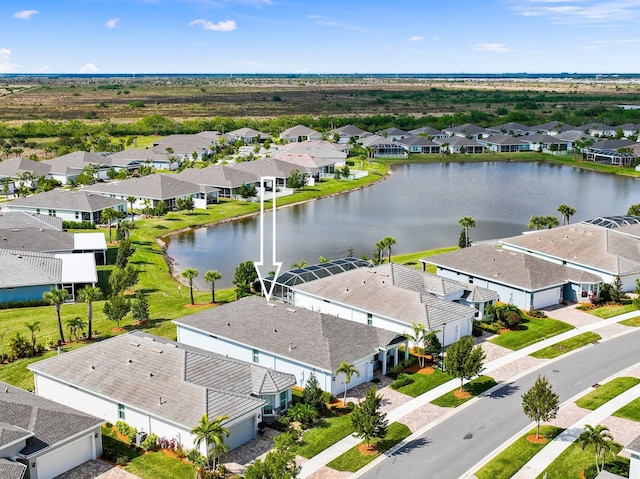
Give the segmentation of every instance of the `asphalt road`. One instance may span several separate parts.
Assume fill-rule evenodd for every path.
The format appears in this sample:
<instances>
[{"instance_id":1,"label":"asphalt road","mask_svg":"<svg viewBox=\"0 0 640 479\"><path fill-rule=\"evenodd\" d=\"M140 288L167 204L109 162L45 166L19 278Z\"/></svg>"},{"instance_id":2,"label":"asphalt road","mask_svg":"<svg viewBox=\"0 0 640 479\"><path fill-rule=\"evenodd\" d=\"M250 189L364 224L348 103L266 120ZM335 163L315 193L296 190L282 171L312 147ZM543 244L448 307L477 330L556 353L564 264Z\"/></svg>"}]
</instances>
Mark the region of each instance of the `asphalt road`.
<instances>
[{"instance_id":1,"label":"asphalt road","mask_svg":"<svg viewBox=\"0 0 640 479\"><path fill-rule=\"evenodd\" d=\"M561 404L587 388L635 364L640 362L640 327L637 331L594 345L553 362L503 387L460 411L414 440L359 477L368 479L401 477L405 479L457 479L511 437L531 422L522 412L521 395L530 388L539 374L546 376L559 396Z\"/></svg>"}]
</instances>

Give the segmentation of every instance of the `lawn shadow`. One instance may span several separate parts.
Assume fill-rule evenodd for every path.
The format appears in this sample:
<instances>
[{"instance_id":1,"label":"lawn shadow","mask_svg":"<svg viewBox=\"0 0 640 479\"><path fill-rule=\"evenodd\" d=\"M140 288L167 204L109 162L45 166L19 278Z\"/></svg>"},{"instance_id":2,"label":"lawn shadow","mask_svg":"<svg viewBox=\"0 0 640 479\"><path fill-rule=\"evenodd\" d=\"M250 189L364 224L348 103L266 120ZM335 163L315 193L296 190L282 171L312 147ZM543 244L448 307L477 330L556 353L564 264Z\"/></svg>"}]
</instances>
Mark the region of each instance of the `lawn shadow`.
<instances>
[{"instance_id":1,"label":"lawn shadow","mask_svg":"<svg viewBox=\"0 0 640 479\"><path fill-rule=\"evenodd\" d=\"M488 395L490 398L497 399L501 399L509 396L514 394L520 390L520 386L514 386L513 383L508 383L501 387L497 390Z\"/></svg>"},{"instance_id":2,"label":"lawn shadow","mask_svg":"<svg viewBox=\"0 0 640 479\"><path fill-rule=\"evenodd\" d=\"M169 228L163 225L156 225L152 228L158 229L162 229L165 230Z\"/></svg>"},{"instance_id":3,"label":"lawn shadow","mask_svg":"<svg viewBox=\"0 0 640 479\"><path fill-rule=\"evenodd\" d=\"M399 449L388 456L395 456L408 454L417 449L429 445L431 441L426 438L422 437L410 441L403 446ZM380 442L381 446L385 441L384 440Z\"/></svg>"}]
</instances>

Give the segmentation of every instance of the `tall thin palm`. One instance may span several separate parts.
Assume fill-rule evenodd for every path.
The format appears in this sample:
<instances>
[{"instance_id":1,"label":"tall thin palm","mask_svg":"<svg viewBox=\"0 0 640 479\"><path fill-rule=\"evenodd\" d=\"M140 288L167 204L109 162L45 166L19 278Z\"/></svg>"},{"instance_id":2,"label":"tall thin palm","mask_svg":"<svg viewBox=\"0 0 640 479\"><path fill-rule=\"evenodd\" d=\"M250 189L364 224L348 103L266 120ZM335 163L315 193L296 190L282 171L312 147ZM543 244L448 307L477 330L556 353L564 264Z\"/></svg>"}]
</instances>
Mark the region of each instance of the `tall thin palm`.
<instances>
[{"instance_id":1,"label":"tall thin palm","mask_svg":"<svg viewBox=\"0 0 640 479\"><path fill-rule=\"evenodd\" d=\"M205 282L210 283L211 283L212 299L212 303L215 303L215 281L219 280L223 277L222 276L217 270L206 271L204 278Z\"/></svg>"},{"instance_id":2,"label":"tall thin palm","mask_svg":"<svg viewBox=\"0 0 640 479\"><path fill-rule=\"evenodd\" d=\"M336 370L335 373L337 375L341 374L341 373L345 375L345 385L343 403L344 405L346 402L346 394L348 385L351 381L352 377L355 373L359 378L359 371L352 363L342 362Z\"/></svg>"},{"instance_id":3,"label":"tall thin palm","mask_svg":"<svg viewBox=\"0 0 640 479\"><path fill-rule=\"evenodd\" d=\"M405 338L415 343L415 347L414 351L418 359L421 369L424 365L424 346L426 334L426 328L424 324L415 322L412 322L412 333L407 332L403 334Z\"/></svg>"},{"instance_id":4,"label":"tall thin palm","mask_svg":"<svg viewBox=\"0 0 640 479\"><path fill-rule=\"evenodd\" d=\"M569 225L570 223L570 217L574 215L576 211L576 209L568 205L564 204L558 206L557 211L562 215L563 219L563 225Z\"/></svg>"},{"instance_id":5,"label":"tall thin palm","mask_svg":"<svg viewBox=\"0 0 640 479\"><path fill-rule=\"evenodd\" d=\"M391 260L391 248L393 244L394 246L397 242L395 237L388 236L382 239L382 241L384 245L388 252L388 261L390 264Z\"/></svg>"},{"instance_id":6,"label":"tall thin palm","mask_svg":"<svg viewBox=\"0 0 640 479\"><path fill-rule=\"evenodd\" d=\"M605 458L608 452L614 455L622 449L621 445L615 441L608 427L602 425L592 426L586 423L585 430L578 436L577 441L580 443L583 450L590 445L594 446L595 454L595 460L597 471L600 472L604 466Z\"/></svg>"},{"instance_id":7,"label":"tall thin palm","mask_svg":"<svg viewBox=\"0 0 640 479\"><path fill-rule=\"evenodd\" d=\"M78 295L79 300L83 302L87 302L88 333L88 338L90 342L92 339L92 324L93 314L92 303L97 300L101 299L102 293L99 287L86 286L86 287L79 290Z\"/></svg>"},{"instance_id":8,"label":"tall thin palm","mask_svg":"<svg viewBox=\"0 0 640 479\"><path fill-rule=\"evenodd\" d=\"M60 339L63 344L65 342L64 333L61 320L61 305L70 297L68 291L64 289L53 288L49 291L44 293L43 298L46 301L55 306L57 317Z\"/></svg>"},{"instance_id":9,"label":"tall thin palm","mask_svg":"<svg viewBox=\"0 0 640 479\"><path fill-rule=\"evenodd\" d=\"M134 223L134 204L136 200L137 199L133 196L128 196L126 199L129 204L130 208L131 218L131 222L133 226Z\"/></svg>"},{"instance_id":10,"label":"tall thin palm","mask_svg":"<svg viewBox=\"0 0 640 479\"><path fill-rule=\"evenodd\" d=\"M25 323L25 327L30 331L32 344L32 355L36 356L35 355L36 351L36 343L37 341L36 334L39 330L40 332L40 323L39 321L35 321L31 323Z\"/></svg>"},{"instance_id":11,"label":"tall thin palm","mask_svg":"<svg viewBox=\"0 0 640 479\"><path fill-rule=\"evenodd\" d=\"M220 416L211 422L205 413L201 418L199 424L189 432L195 436L194 444L198 451L204 441L206 449L207 464L210 470L215 467L216 459L216 454L220 449L221 445L224 444L224 436L229 436L229 430L222 426L222 422L226 421L229 417L225 415Z\"/></svg>"},{"instance_id":12,"label":"tall thin palm","mask_svg":"<svg viewBox=\"0 0 640 479\"><path fill-rule=\"evenodd\" d=\"M197 277L198 275L198 270L194 268L186 268L181 274L181 276L188 280L190 291L190 300L192 305L195 304L194 302L193 287L193 279Z\"/></svg>"},{"instance_id":13,"label":"tall thin palm","mask_svg":"<svg viewBox=\"0 0 640 479\"><path fill-rule=\"evenodd\" d=\"M117 211L113 208L109 207L104 209L101 214L102 222L108 224L109 234L109 242L112 243L112 222L117 216Z\"/></svg>"},{"instance_id":14,"label":"tall thin palm","mask_svg":"<svg viewBox=\"0 0 640 479\"><path fill-rule=\"evenodd\" d=\"M459 223L465 230L466 240L466 244L467 248L470 245L469 228L474 228L476 225L474 218L469 216L465 216L465 217L460 218Z\"/></svg>"}]
</instances>

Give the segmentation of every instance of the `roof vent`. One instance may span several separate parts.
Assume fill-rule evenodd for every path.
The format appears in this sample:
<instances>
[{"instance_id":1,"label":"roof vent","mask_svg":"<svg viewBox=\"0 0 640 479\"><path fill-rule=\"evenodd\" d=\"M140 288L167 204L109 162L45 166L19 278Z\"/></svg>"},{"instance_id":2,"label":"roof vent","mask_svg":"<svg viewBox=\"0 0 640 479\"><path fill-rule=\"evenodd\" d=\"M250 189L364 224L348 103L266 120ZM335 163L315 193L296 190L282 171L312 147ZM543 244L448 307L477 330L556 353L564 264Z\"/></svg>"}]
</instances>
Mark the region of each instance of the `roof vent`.
<instances>
[{"instance_id":1,"label":"roof vent","mask_svg":"<svg viewBox=\"0 0 640 479\"><path fill-rule=\"evenodd\" d=\"M131 363L134 361L132 359L128 359L128 363L132 364Z\"/></svg>"},{"instance_id":2,"label":"roof vent","mask_svg":"<svg viewBox=\"0 0 640 479\"><path fill-rule=\"evenodd\" d=\"M267 302L266 305L270 307L275 308L276 305L273 303L271 303Z\"/></svg>"},{"instance_id":3,"label":"roof vent","mask_svg":"<svg viewBox=\"0 0 640 479\"><path fill-rule=\"evenodd\" d=\"M230 322L228 322L226 323L229 328L231 326Z\"/></svg>"},{"instance_id":4,"label":"roof vent","mask_svg":"<svg viewBox=\"0 0 640 479\"><path fill-rule=\"evenodd\" d=\"M131 341L133 342L129 342L129 345L136 347L139 347L140 345L141 344Z\"/></svg>"},{"instance_id":5,"label":"roof vent","mask_svg":"<svg viewBox=\"0 0 640 479\"><path fill-rule=\"evenodd\" d=\"M162 350L154 348L153 350L152 348L152 352L159 354L162 354L163 352Z\"/></svg>"},{"instance_id":6,"label":"roof vent","mask_svg":"<svg viewBox=\"0 0 640 479\"><path fill-rule=\"evenodd\" d=\"M149 373L150 378L151 377L154 377L154 374L153 373Z\"/></svg>"},{"instance_id":7,"label":"roof vent","mask_svg":"<svg viewBox=\"0 0 640 479\"><path fill-rule=\"evenodd\" d=\"M277 333L277 329L275 328L273 328L273 332L276 333Z\"/></svg>"},{"instance_id":8,"label":"roof vent","mask_svg":"<svg viewBox=\"0 0 640 479\"><path fill-rule=\"evenodd\" d=\"M95 368L95 365L91 365L91 369L94 370L95 370L96 366Z\"/></svg>"},{"instance_id":9,"label":"roof vent","mask_svg":"<svg viewBox=\"0 0 640 479\"><path fill-rule=\"evenodd\" d=\"M7 393L9 393L9 388L7 388L9 387L5 388L4 392Z\"/></svg>"},{"instance_id":10,"label":"roof vent","mask_svg":"<svg viewBox=\"0 0 640 479\"><path fill-rule=\"evenodd\" d=\"M296 313L297 310L292 308L286 308L286 312L287 311L291 313Z\"/></svg>"}]
</instances>

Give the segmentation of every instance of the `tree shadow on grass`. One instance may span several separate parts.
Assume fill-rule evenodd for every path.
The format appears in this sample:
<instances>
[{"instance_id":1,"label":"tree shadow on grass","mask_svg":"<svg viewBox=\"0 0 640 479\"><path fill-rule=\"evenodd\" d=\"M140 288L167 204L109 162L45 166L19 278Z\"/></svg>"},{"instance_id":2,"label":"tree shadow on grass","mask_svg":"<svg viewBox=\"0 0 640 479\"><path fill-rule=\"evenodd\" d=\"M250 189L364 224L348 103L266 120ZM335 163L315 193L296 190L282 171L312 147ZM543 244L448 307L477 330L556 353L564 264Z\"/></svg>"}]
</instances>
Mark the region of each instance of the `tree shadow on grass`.
<instances>
[{"instance_id":1,"label":"tree shadow on grass","mask_svg":"<svg viewBox=\"0 0 640 479\"><path fill-rule=\"evenodd\" d=\"M482 381L469 383L465 385L465 391L469 392L473 396L477 396L480 394L497 385L497 383L493 380L488 380L486 381Z\"/></svg>"}]
</instances>

